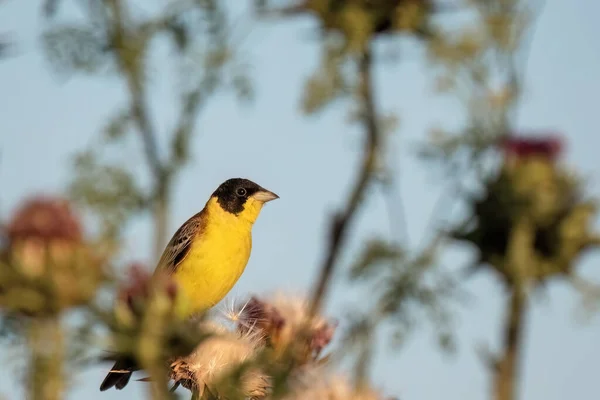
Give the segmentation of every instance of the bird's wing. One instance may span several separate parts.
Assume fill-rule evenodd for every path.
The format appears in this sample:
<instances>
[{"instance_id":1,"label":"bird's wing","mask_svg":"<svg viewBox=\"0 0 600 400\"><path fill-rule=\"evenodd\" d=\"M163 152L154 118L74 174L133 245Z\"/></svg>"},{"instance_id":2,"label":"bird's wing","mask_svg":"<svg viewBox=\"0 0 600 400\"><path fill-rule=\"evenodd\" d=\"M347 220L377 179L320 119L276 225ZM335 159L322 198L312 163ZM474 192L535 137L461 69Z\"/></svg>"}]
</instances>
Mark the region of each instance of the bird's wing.
<instances>
[{"instance_id":1,"label":"bird's wing","mask_svg":"<svg viewBox=\"0 0 600 400\"><path fill-rule=\"evenodd\" d=\"M175 233L167 245L156 267L156 271L160 270L172 274L185 258L191 249L191 245L195 237L200 234L203 227L203 210L186 221Z\"/></svg>"}]
</instances>

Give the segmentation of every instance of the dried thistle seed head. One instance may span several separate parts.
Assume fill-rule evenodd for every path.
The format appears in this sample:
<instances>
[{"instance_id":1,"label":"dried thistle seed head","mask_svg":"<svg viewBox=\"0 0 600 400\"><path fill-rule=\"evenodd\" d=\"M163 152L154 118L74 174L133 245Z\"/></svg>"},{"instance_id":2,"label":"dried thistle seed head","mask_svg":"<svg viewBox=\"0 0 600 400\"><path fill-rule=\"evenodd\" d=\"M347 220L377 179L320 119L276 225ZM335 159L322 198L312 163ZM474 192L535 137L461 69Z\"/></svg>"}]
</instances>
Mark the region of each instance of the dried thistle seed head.
<instances>
[{"instance_id":1,"label":"dried thistle seed head","mask_svg":"<svg viewBox=\"0 0 600 400\"><path fill-rule=\"evenodd\" d=\"M201 323L201 330L214 334L203 341L188 356L177 359L171 364L171 378L176 382L189 389L194 388L201 390L205 385L210 388L214 388L218 393L218 384L237 368L254 356L261 345L261 340L257 335L230 331L225 327L212 321ZM244 395L250 397L260 397L265 395L270 387L269 378L258 369L253 368L243 372L239 385Z\"/></svg>"},{"instance_id":2,"label":"dried thistle seed head","mask_svg":"<svg viewBox=\"0 0 600 400\"><path fill-rule=\"evenodd\" d=\"M238 328L241 332L253 331L262 333L270 345L277 350L282 350L293 344L304 348L307 354L301 357L307 361L316 358L324 347L328 345L332 339L337 324L327 321L322 315L310 316L309 303L304 297L292 296L281 293L277 293L266 300L253 297L246 303L240 312ZM299 343L300 338L306 338L307 343Z\"/></svg>"},{"instance_id":3,"label":"dried thistle seed head","mask_svg":"<svg viewBox=\"0 0 600 400\"><path fill-rule=\"evenodd\" d=\"M265 337L272 337L276 336L285 323L285 319L275 307L267 302L261 300L256 297L252 297L244 306L240 311L238 321L238 327L241 333L256 332L262 332Z\"/></svg>"}]
</instances>

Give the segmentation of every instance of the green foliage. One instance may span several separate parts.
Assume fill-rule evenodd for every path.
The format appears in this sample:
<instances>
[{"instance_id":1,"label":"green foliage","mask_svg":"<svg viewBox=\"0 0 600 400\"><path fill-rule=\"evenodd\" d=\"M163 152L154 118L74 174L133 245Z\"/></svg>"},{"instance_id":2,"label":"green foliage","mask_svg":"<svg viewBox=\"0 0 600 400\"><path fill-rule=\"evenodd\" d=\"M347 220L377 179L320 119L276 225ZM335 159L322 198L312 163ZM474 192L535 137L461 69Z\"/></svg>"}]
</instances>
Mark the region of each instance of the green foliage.
<instances>
[{"instance_id":1,"label":"green foliage","mask_svg":"<svg viewBox=\"0 0 600 400\"><path fill-rule=\"evenodd\" d=\"M320 66L307 81L302 101L302 111L308 115L323 111L324 108L335 100L347 95L351 91L350 82L350 77L343 71L344 63L344 48L342 43L332 38L324 47Z\"/></svg>"},{"instance_id":2,"label":"green foliage","mask_svg":"<svg viewBox=\"0 0 600 400\"><path fill-rule=\"evenodd\" d=\"M108 43L98 30L84 26L70 25L72 26L59 26L44 33L43 38L43 43L47 58L57 72L63 73L82 72L90 74L94 74L106 68L110 60L110 54L107 47Z\"/></svg>"},{"instance_id":3,"label":"green foliage","mask_svg":"<svg viewBox=\"0 0 600 400\"><path fill-rule=\"evenodd\" d=\"M124 225L128 218L146 207L150 197L137 184L132 172L123 167L101 162L93 152L89 151L78 155L75 165L77 173L69 188L70 195L76 202L90 210L99 217L102 235L107 238L117 240Z\"/></svg>"},{"instance_id":4,"label":"green foliage","mask_svg":"<svg viewBox=\"0 0 600 400\"><path fill-rule=\"evenodd\" d=\"M423 314L429 317L438 332L440 342L447 350L452 347L451 321L448 302L457 296L457 283L449 273L435 267L436 263L435 257L439 246L438 242L418 255L411 257L395 247L381 241L375 240L368 244L350 272L352 279L359 279L367 281L375 294L376 306L370 313L369 322L358 320L358 327L372 324L376 325L381 320L389 320L395 327L395 336L397 344L403 342L406 336Z\"/></svg>"},{"instance_id":5,"label":"green foliage","mask_svg":"<svg viewBox=\"0 0 600 400\"><path fill-rule=\"evenodd\" d=\"M310 115L318 113L335 101L354 96L360 103L360 80L357 74L356 62L378 37L385 36L395 36L402 34L421 39L431 37L430 20L439 10L429 0L379 0L375 1L357 0L307 0L299 2L293 2L287 7L270 6L268 1L259 1L256 6L260 15L274 14L285 17L300 14L315 16L321 28L322 38L322 53L320 66L307 80L301 103L302 112Z\"/></svg>"},{"instance_id":6,"label":"green foliage","mask_svg":"<svg viewBox=\"0 0 600 400\"><path fill-rule=\"evenodd\" d=\"M104 130L104 134L108 142L115 141L123 138L127 132L131 127L132 119L131 112L125 109L113 116L107 125ZM86 157L84 154L79 157Z\"/></svg>"},{"instance_id":7,"label":"green foliage","mask_svg":"<svg viewBox=\"0 0 600 400\"><path fill-rule=\"evenodd\" d=\"M402 260L404 254L401 250L381 240L374 239L366 244L361 256L357 258L356 262L350 269L350 277L353 279L361 278L362 279L368 279L378 272L374 269L384 263L394 263Z\"/></svg>"}]
</instances>

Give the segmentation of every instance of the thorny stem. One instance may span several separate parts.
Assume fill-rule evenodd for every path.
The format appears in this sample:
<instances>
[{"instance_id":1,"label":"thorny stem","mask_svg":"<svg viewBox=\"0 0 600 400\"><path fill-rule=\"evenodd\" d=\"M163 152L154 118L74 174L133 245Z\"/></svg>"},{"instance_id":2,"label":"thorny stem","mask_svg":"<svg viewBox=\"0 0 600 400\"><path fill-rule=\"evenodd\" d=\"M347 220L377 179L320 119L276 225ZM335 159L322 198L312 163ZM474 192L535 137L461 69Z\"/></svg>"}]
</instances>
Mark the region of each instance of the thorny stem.
<instances>
[{"instance_id":1,"label":"thorny stem","mask_svg":"<svg viewBox=\"0 0 600 400\"><path fill-rule=\"evenodd\" d=\"M374 92L372 80L372 54L368 44L359 59L360 100L362 104L362 120L365 126L366 136L361 166L350 196L346 206L332 218L330 228L330 239L326 256L320 269L320 273L312 300L310 310L312 315L316 314L321 307L329 287L335 266L346 238L349 227L354 218L371 179L377 162L377 151L379 146L380 134L377 123L377 115L374 102Z\"/></svg>"},{"instance_id":2,"label":"thorny stem","mask_svg":"<svg viewBox=\"0 0 600 400\"><path fill-rule=\"evenodd\" d=\"M518 364L522 340L522 334L525 310L526 306L526 295L524 289L517 286L512 291L508 306L508 314L504 325L503 340L503 344L504 348L502 356L497 362L494 380L494 400L514 400L516 397L517 375Z\"/></svg>"},{"instance_id":3,"label":"thorny stem","mask_svg":"<svg viewBox=\"0 0 600 400\"><path fill-rule=\"evenodd\" d=\"M65 378L63 369L64 357L64 345L63 336L58 315L57 316L43 317L32 321L28 331L29 350L31 354L29 369L29 398L32 400L57 400L62 399L65 387Z\"/></svg>"}]
</instances>

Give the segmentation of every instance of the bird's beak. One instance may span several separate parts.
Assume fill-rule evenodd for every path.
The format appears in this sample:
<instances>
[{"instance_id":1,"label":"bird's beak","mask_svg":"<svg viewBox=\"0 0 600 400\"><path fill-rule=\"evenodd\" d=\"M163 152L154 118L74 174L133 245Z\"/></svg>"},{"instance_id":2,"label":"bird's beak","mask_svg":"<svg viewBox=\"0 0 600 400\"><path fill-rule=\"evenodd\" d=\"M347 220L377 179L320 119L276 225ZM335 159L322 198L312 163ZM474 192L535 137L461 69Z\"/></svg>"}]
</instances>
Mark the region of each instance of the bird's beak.
<instances>
[{"instance_id":1,"label":"bird's beak","mask_svg":"<svg viewBox=\"0 0 600 400\"><path fill-rule=\"evenodd\" d=\"M251 197L258 201L265 203L279 198L280 197L276 194L272 192L265 189L261 189L252 195Z\"/></svg>"}]
</instances>

